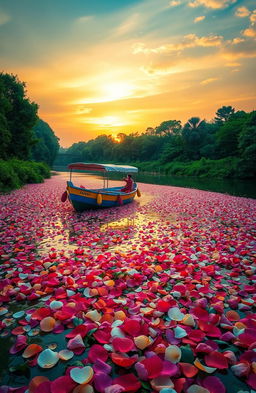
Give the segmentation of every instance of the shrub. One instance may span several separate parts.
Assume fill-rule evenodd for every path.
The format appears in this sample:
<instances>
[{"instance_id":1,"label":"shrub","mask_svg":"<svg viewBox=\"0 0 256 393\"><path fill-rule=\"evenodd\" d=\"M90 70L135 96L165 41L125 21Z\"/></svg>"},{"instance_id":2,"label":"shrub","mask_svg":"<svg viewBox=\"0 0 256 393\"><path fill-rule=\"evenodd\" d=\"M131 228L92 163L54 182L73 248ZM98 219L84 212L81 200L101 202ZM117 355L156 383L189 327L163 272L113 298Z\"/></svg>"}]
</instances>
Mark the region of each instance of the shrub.
<instances>
[{"instance_id":1,"label":"shrub","mask_svg":"<svg viewBox=\"0 0 256 393\"><path fill-rule=\"evenodd\" d=\"M9 161L0 160L0 190L3 191L9 191L13 189L17 189L17 188L21 187L22 183L19 178L19 177L12 166Z\"/></svg>"},{"instance_id":2,"label":"shrub","mask_svg":"<svg viewBox=\"0 0 256 393\"><path fill-rule=\"evenodd\" d=\"M22 185L30 183L38 183L43 182L44 178L50 178L50 170L46 164L34 162L13 159L8 161L0 160L0 192L7 192L21 187Z\"/></svg>"}]
</instances>

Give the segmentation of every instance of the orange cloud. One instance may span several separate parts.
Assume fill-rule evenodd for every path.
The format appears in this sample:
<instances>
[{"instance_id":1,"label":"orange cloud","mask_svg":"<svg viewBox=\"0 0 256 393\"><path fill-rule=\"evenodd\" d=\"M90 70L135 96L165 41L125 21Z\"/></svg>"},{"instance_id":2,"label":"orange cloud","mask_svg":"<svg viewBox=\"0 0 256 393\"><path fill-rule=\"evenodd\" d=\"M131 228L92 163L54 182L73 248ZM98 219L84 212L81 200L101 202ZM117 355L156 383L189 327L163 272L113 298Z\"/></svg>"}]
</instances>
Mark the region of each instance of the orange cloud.
<instances>
[{"instance_id":1,"label":"orange cloud","mask_svg":"<svg viewBox=\"0 0 256 393\"><path fill-rule=\"evenodd\" d=\"M181 4L181 1L179 0L173 0L169 2L169 7L173 7L177 6Z\"/></svg>"},{"instance_id":2,"label":"orange cloud","mask_svg":"<svg viewBox=\"0 0 256 393\"><path fill-rule=\"evenodd\" d=\"M243 34L245 37L256 38L256 26L252 26L248 28L243 31Z\"/></svg>"},{"instance_id":3,"label":"orange cloud","mask_svg":"<svg viewBox=\"0 0 256 393\"><path fill-rule=\"evenodd\" d=\"M194 0L189 3L189 5L190 7L195 8L201 6L203 6L207 8L218 9L226 8L227 7L231 4L235 3L237 1L235 0Z\"/></svg>"},{"instance_id":4,"label":"orange cloud","mask_svg":"<svg viewBox=\"0 0 256 393\"><path fill-rule=\"evenodd\" d=\"M250 17L250 21L253 23L256 22L256 10L255 10L251 13Z\"/></svg>"},{"instance_id":5,"label":"orange cloud","mask_svg":"<svg viewBox=\"0 0 256 393\"><path fill-rule=\"evenodd\" d=\"M218 35L211 35L199 37L195 34L189 34L184 36L183 40L179 43L175 44L168 44L153 48L147 48L144 43L138 43L133 46L133 54L141 53L146 54L159 53L157 54L165 53L178 52L188 48L203 47L216 47L221 45L223 37Z\"/></svg>"},{"instance_id":6,"label":"orange cloud","mask_svg":"<svg viewBox=\"0 0 256 393\"><path fill-rule=\"evenodd\" d=\"M250 11L245 7L239 7L238 9L237 7L235 14L236 16L241 18L246 17L250 15Z\"/></svg>"},{"instance_id":7,"label":"orange cloud","mask_svg":"<svg viewBox=\"0 0 256 393\"><path fill-rule=\"evenodd\" d=\"M197 23L204 20L205 18L205 16L199 16L194 19L194 23Z\"/></svg>"},{"instance_id":8,"label":"orange cloud","mask_svg":"<svg viewBox=\"0 0 256 393\"><path fill-rule=\"evenodd\" d=\"M200 82L201 85L207 85L215 81L219 80L219 78L209 78Z\"/></svg>"}]
</instances>

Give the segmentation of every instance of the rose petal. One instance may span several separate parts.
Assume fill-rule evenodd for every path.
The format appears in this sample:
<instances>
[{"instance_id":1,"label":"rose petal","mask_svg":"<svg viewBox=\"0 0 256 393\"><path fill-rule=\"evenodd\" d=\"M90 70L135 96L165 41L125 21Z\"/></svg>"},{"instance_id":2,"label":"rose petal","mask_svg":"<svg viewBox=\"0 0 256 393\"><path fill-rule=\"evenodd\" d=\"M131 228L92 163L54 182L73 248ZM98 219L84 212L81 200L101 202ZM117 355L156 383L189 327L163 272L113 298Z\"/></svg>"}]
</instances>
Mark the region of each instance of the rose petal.
<instances>
[{"instance_id":1,"label":"rose petal","mask_svg":"<svg viewBox=\"0 0 256 393\"><path fill-rule=\"evenodd\" d=\"M114 337L112 342L113 348L114 346L115 351L119 352L124 353L131 351L133 348L134 350L134 344L132 340L128 338L124 338Z\"/></svg>"},{"instance_id":2,"label":"rose petal","mask_svg":"<svg viewBox=\"0 0 256 393\"><path fill-rule=\"evenodd\" d=\"M92 367L88 366L82 368L78 367L72 368L70 372L70 376L72 379L74 381L80 384L82 384L89 383L90 381L93 377L94 373Z\"/></svg>"},{"instance_id":3,"label":"rose petal","mask_svg":"<svg viewBox=\"0 0 256 393\"><path fill-rule=\"evenodd\" d=\"M165 355L165 359L175 364L179 362L181 358L182 353L179 347L175 345L170 345L166 348Z\"/></svg>"},{"instance_id":4,"label":"rose petal","mask_svg":"<svg viewBox=\"0 0 256 393\"><path fill-rule=\"evenodd\" d=\"M225 393L226 391L226 389L220 379L214 376L209 376L205 378L202 383L205 388L209 390L210 393Z\"/></svg>"},{"instance_id":5,"label":"rose petal","mask_svg":"<svg viewBox=\"0 0 256 393\"><path fill-rule=\"evenodd\" d=\"M30 344L25 350L22 355L22 357L27 358L29 358L41 352L43 349L40 345L36 344Z\"/></svg>"},{"instance_id":6,"label":"rose petal","mask_svg":"<svg viewBox=\"0 0 256 393\"><path fill-rule=\"evenodd\" d=\"M226 357L221 353L216 351L212 351L211 353L205 355L205 363L210 367L215 367L219 369L224 369L228 368L228 361Z\"/></svg>"},{"instance_id":7,"label":"rose petal","mask_svg":"<svg viewBox=\"0 0 256 393\"><path fill-rule=\"evenodd\" d=\"M51 349L46 349L40 353L37 360L38 365L42 368L52 368L58 362L59 358L57 353L52 351Z\"/></svg>"}]
</instances>

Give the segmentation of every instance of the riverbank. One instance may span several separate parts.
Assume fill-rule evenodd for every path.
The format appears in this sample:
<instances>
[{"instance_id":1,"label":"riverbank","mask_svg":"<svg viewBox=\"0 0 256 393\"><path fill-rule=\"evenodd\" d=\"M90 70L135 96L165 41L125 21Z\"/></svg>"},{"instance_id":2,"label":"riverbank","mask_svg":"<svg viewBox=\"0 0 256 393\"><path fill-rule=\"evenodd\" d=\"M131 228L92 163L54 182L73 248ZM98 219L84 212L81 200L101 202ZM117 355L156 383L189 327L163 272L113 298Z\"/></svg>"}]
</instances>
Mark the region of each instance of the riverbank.
<instances>
[{"instance_id":1,"label":"riverbank","mask_svg":"<svg viewBox=\"0 0 256 393\"><path fill-rule=\"evenodd\" d=\"M212 180L221 179L250 179L255 180L256 176L255 169L252 163L252 160L247 159L247 160L236 157L228 157L218 160L214 160L203 158L199 160L186 162L178 161L174 161L163 163L160 161L138 162L131 164L138 167L140 171L151 172L156 172L171 176L178 176L203 178L207 178Z\"/></svg>"},{"instance_id":2,"label":"riverbank","mask_svg":"<svg viewBox=\"0 0 256 393\"><path fill-rule=\"evenodd\" d=\"M60 198L65 188L65 176L55 176L41 184L28 185L8 195L1 195L1 245L0 249L1 267L0 300L1 356L0 361L2 385L17 386L24 392L29 384L31 392L82 392L85 388L79 385L87 382L86 392L111 392L117 388L126 391L161 391L160 384L171 387L177 392L190 391L203 387L212 393L212 386L217 386L219 392L236 393L240 390L256 389L253 368L256 328L253 316L255 312L255 231L256 201L217 193L176 187L139 184L142 198L129 205L114 209L90 211L76 214L69 203L61 203ZM95 187L98 180L88 178L88 186ZM32 381L40 387L31 387Z\"/></svg>"},{"instance_id":3,"label":"riverbank","mask_svg":"<svg viewBox=\"0 0 256 393\"><path fill-rule=\"evenodd\" d=\"M46 178L50 178L50 168L45 164L41 162L30 161L26 161L15 159L10 160L0 160L0 192L9 192L16 189L20 188L26 184L35 183L41 183Z\"/></svg>"}]
</instances>

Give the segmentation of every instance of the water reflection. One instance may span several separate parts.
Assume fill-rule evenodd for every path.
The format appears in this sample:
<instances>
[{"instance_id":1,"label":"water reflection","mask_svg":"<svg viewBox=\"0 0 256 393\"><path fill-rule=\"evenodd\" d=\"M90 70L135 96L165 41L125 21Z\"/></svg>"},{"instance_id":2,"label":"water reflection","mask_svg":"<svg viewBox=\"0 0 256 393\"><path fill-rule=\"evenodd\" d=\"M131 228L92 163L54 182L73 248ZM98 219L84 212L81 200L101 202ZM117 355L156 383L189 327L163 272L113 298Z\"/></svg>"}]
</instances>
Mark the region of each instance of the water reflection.
<instances>
[{"instance_id":1,"label":"water reflection","mask_svg":"<svg viewBox=\"0 0 256 393\"><path fill-rule=\"evenodd\" d=\"M232 195L256 199L256 181L248 179L243 180L239 179L221 179L193 177L177 176L172 176L159 173L146 173L140 172L134 176L136 181L142 183L164 185L168 185L178 187L192 188L229 194ZM121 181L123 175L114 173L110 173L108 177L112 180L117 180ZM66 172L66 168L62 168L58 168L59 173L65 174L65 178L69 180L69 172ZM80 178L85 175L88 180L91 174L74 173L71 175ZM99 180L101 185L103 183L102 176L95 174L93 176Z\"/></svg>"},{"instance_id":2,"label":"water reflection","mask_svg":"<svg viewBox=\"0 0 256 393\"><path fill-rule=\"evenodd\" d=\"M139 173L136 177L138 182L153 184L164 185L168 185L178 187L192 188L197 189L209 191L218 192L231 195L244 197L251 198L256 198L256 182L253 180L225 179L220 179L189 177L185 177L169 176L161 174L157 174Z\"/></svg>"}]
</instances>

